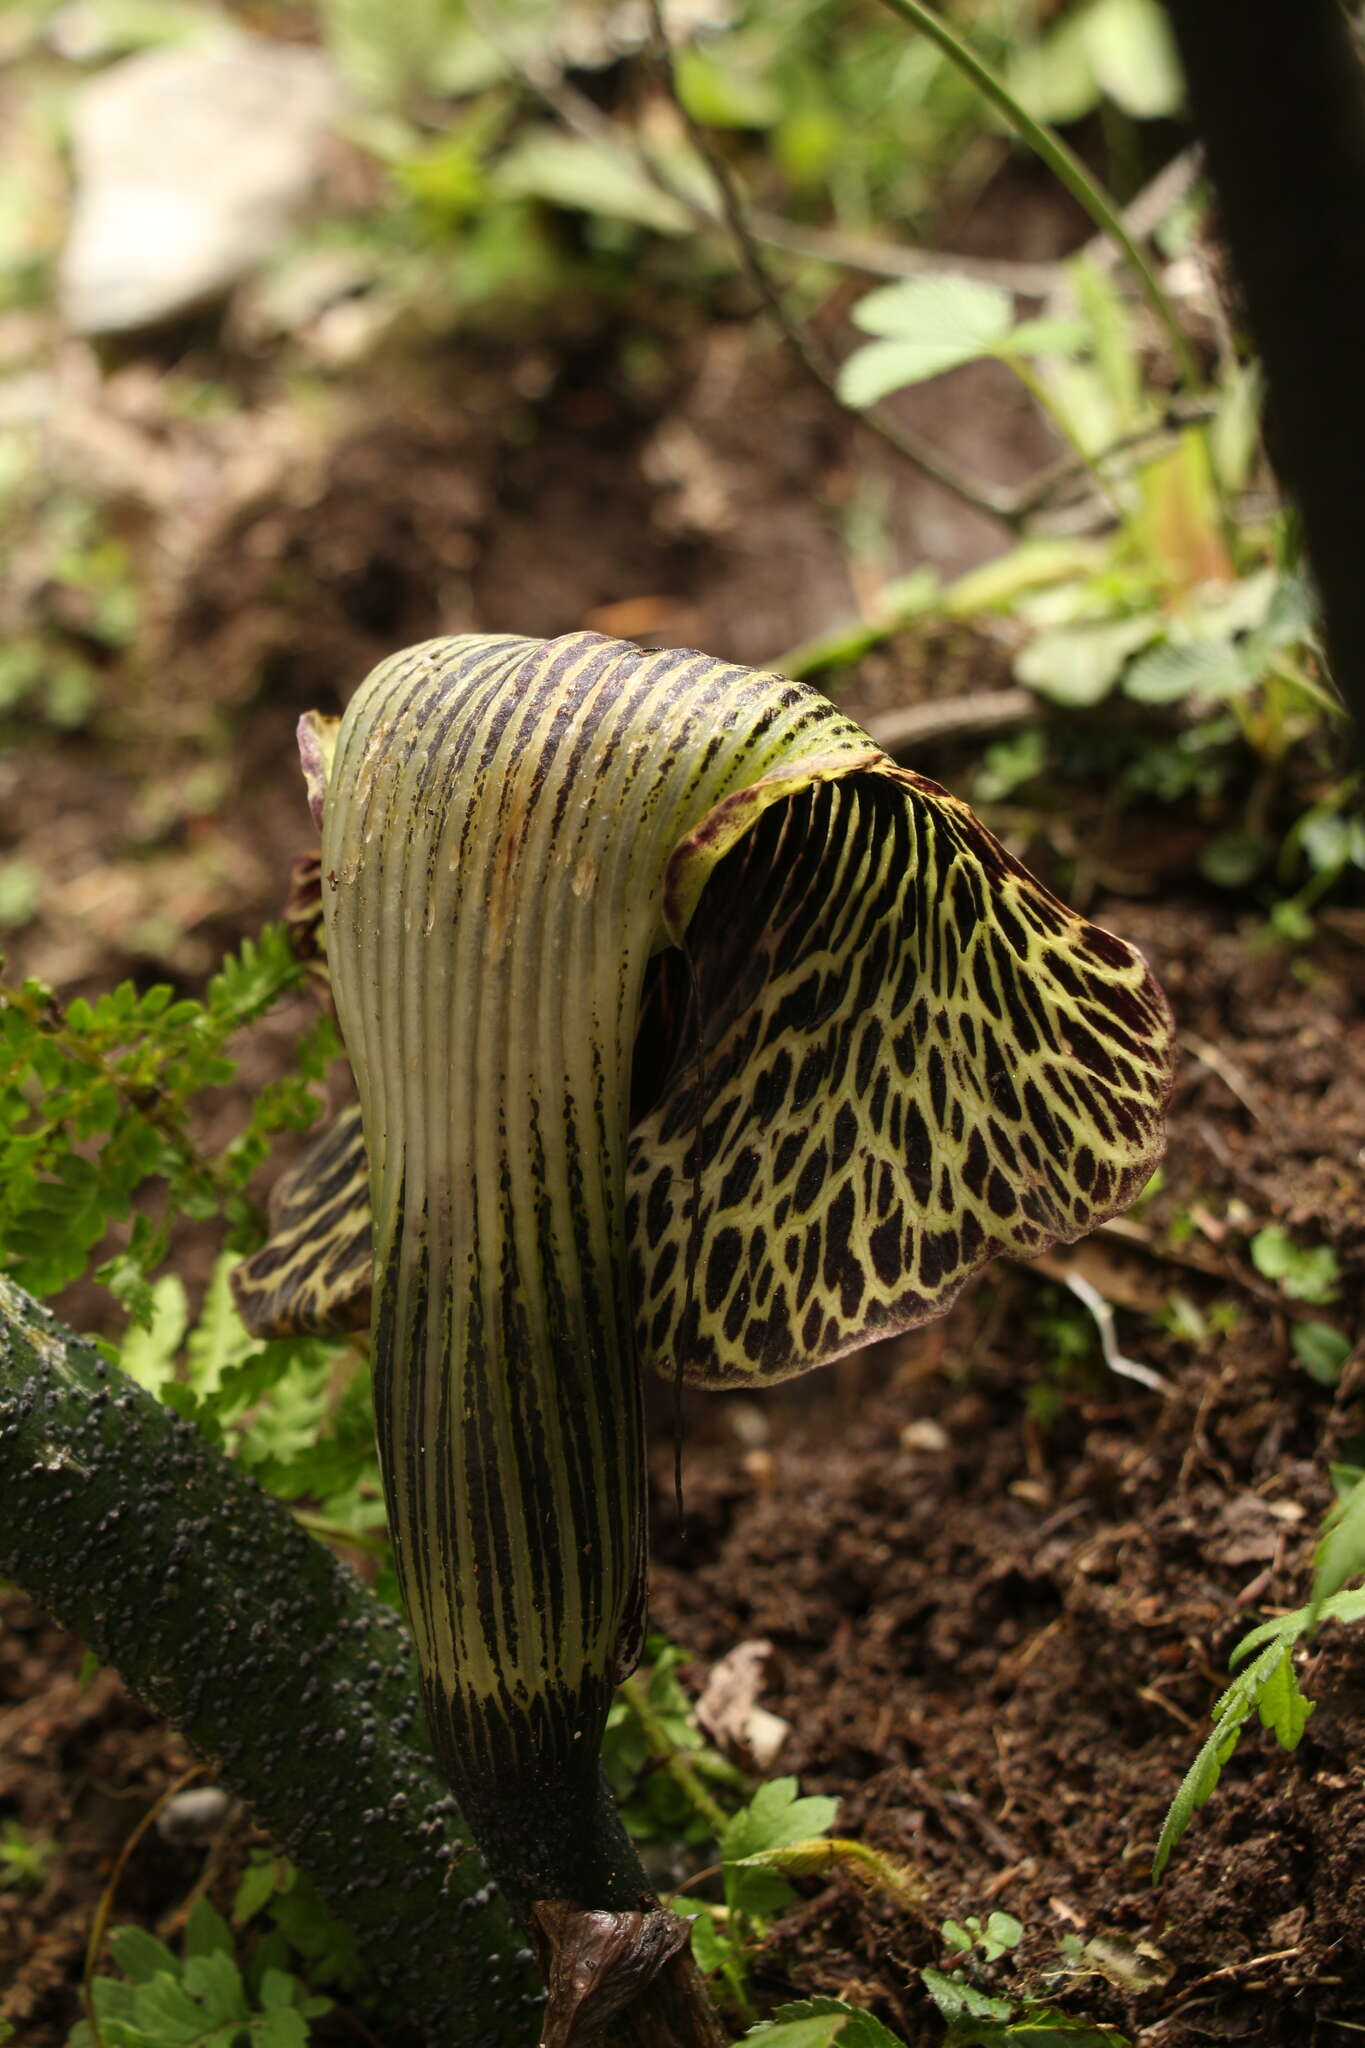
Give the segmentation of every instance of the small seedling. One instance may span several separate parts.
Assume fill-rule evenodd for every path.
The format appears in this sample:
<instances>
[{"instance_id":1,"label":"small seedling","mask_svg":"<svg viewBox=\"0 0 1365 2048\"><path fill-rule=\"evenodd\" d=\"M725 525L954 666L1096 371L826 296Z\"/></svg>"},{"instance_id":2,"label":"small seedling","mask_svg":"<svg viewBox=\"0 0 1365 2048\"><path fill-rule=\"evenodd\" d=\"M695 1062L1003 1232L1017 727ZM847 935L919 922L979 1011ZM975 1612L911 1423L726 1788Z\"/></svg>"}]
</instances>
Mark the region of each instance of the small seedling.
<instances>
[{"instance_id":1,"label":"small seedling","mask_svg":"<svg viewBox=\"0 0 1365 2048\"><path fill-rule=\"evenodd\" d=\"M0 1888L39 1889L45 1881L50 1865L60 1852L59 1844L49 1837L27 1831L17 1821L10 1819L0 1827Z\"/></svg>"},{"instance_id":2,"label":"small seedling","mask_svg":"<svg viewBox=\"0 0 1365 2048\"><path fill-rule=\"evenodd\" d=\"M990 1914L984 1924L976 1915L967 1916L965 1923L950 1919L943 1922L940 1931L948 1946L967 1956L976 1951L984 1963L992 1963L1017 1947L1023 1935L1022 1925L1015 1917L1005 1912L995 1911Z\"/></svg>"},{"instance_id":3,"label":"small seedling","mask_svg":"<svg viewBox=\"0 0 1365 2048\"><path fill-rule=\"evenodd\" d=\"M1338 1294L1339 1268L1335 1254L1329 1246L1321 1245L1306 1247L1299 1244L1279 1225L1270 1225L1258 1231L1251 1241L1250 1252L1253 1264L1262 1276L1276 1284L1289 1299L1324 1305L1334 1300Z\"/></svg>"},{"instance_id":4,"label":"small seedling","mask_svg":"<svg viewBox=\"0 0 1365 2048\"><path fill-rule=\"evenodd\" d=\"M235 1954L231 1929L208 1902L200 1898L189 1913L182 1958L139 1927L122 1927L110 1934L110 1946L122 1977L96 1977L89 1986L92 2012L102 2048L183 2048L194 2042L213 2048L307 2048L310 2037L309 2021L331 2010L331 2000L311 1993L290 1971L255 1960L244 1974ZM68 2048L95 2048L96 2032L88 2021L80 2022L69 2037Z\"/></svg>"},{"instance_id":5,"label":"small seedling","mask_svg":"<svg viewBox=\"0 0 1365 2048\"><path fill-rule=\"evenodd\" d=\"M1365 1619L1365 1591L1344 1591L1349 1581L1365 1573L1365 1475L1350 1476L1341 1497L1326 1518L1315 1554L1316 1570L1309 1604L1254 1628L1235 1647L1228 1662L1237 1675L1213 1708L1214 1727L1179 1787L1163 1825L1153 1865L1153 1883L1158 1882L1195 1812L1208 1802L1253 1713L1275 1734L1283 1750L1295 1751L1316 1705L1301 1692L1294 1666L1294 1653L1326 1619L1352 1623Z\"/></svg>"}]
</instances>

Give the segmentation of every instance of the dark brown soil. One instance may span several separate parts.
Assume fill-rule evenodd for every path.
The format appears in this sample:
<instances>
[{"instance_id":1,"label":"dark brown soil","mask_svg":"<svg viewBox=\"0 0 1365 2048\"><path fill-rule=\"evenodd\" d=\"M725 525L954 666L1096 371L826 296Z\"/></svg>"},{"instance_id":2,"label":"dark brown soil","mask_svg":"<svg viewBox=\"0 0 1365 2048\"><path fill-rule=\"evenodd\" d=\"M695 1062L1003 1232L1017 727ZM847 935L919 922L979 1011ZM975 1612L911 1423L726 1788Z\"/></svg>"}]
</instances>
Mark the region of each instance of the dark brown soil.
<instances>
[{"instance_id":1,"label":"dark brown soil","mask_svg":"<svg viewBox=\"0 0 1365 2048\"><path fill-rule=\"evenodd\" d=\"M1003 1907L1025 1923L1023 1948L989 1980L996 1990L1046 1981L1065 1934L1153 1944L1142 1994L1095 1973L1057 1994L1147 2048L1220 2041L1328 2043L1365 2024L1365 1641L1328 1628L1303 1677L1320 1706L1293 1758L1253 1730L1154 1895L1147 1874L1165 1806L1202 1737L1236 1637L1264 1614L1301 1603L1331 1457L1355 1455L1365 1424L1359 1363L1327 1391L1294 1362L1287 1306L1248 1264L1247 1236L1271 1220L1337 1252L1344 1286L1330 1317L1358 1338L1365 1267L1365 1036L1359 911L1333 912L1305 957L1265 945L1253 913L1190 882L1200 820L1109 821L1102 792L1078 792L1073 821L1099 875L1121 865L1149 894L1088 902L1089 911L1145 947L1187 1034L1164 1187L1132 1236L1105 1232L1045 1269L994 1268L943 1325L766 1396L690 1403L686 1537L673 1520L668 1397L658 1407L654 1622L694 1654L690 1683L740 1641L771 1641L762 1704L791 1723L775 1768L842 1799L840 1827L916 1865L927 1887L922 1919L840 1881L817 1886L775 1931L758 1973L764 1995L823 1990L867 2001L913 2043L940 2039L917 1972L944 1959L938 1922ZM14 960L75 992L131 972L195 985L227 942L278 910L288 859L307 842L289 735L300 709L335 706L382 652L438 630L600 628L762 662L857 610L858 571L841 538L847 494L879 461L739 323L677 338L668 388L636 391L598 344L439 367L444 398L383 392L371 416L246 490L198 508L201 543L162 574L156 662L99 737L32 743L5 768L3 841L43 860L48 893ZM89 1918L129 1830L190 1759L105 1673L79 1684L80 1650L12 1595L0 1641L0 1815L60 1845L40 1888L0 1893L0 2007L24 2048L60 2048L75 2017ZM883 649L853 678L852 707L998 684L1001 651L962 638ZM119 1885L118 1914L173 1929L197 1885L241 1856L245 1822L215 1848L173 1847L149 1832ZM991 551L997 537L932 487L898 480L889 499L888 546L955 570ZM1077 1268L1118 1306L1122 1346L1170 1383L1165 1396L1107 1373L1059 1276ZM1027 456L1026 429L992 380L965 376L945 402L976 433L987 407ZM283 1015L250 1054L249 1087L285 1058L293 1019ZM1183 1294L1216 1333L1196 1347L1158 1319ZM1029 855L1057 880L1068 841L1039 819ZM186 769L209 758L221 773L212 802L189 800ZM947 781L971 768L962 749L924 763ZM90 1290L66 1304L87 1323L100 1313Z\"/></svg>"}]
</instances>

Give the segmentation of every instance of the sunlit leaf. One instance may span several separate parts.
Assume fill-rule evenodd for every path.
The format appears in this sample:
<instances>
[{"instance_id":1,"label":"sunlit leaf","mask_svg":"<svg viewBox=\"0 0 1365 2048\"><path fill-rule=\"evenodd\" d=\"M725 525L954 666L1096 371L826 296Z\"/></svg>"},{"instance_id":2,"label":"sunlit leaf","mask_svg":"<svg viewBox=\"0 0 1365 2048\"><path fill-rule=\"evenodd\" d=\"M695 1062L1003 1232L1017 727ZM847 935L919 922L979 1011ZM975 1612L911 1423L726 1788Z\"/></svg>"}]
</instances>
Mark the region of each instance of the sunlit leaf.
<instances>
[{"instance_id":1,"label":"sunlit leaf","mask_svg":"<svg viewBox=\"0 0 1365 2048\"><path fill-rule=\"evenodd\" d=\"M1019 681L1057 703L1073 707L1089 707L1101 701L1113 689L1129 656L1152 639L1154 627L1150 615L1082 624L1039 635L1015 657L1014 672Z\"/></svg>"},{"instance_id":2,"label":"sunlit leaf","mask_svg":"<svg viewBox=\"0 0 1365 2048\"><path fill-rule=\"evenodd\" d=\"M1081 19L1081 31L1098 86L1125 112L1141 120L1169 116L1179 111L1184 95L1183 81L1169 24L1156 0L1097 0Z\"/></svg>"}]
</instances>

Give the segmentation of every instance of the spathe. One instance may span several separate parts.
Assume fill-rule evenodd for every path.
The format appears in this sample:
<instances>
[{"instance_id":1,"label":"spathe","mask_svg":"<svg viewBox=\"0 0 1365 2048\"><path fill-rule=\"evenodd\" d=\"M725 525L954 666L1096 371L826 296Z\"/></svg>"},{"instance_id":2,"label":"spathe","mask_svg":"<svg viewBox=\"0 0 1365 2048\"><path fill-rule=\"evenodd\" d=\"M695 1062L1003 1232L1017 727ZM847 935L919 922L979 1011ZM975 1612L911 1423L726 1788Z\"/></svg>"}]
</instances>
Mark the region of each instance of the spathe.
<instances>
[{"instance_id":1,"label":"spathe","mask_svg":"<svg viewBox=\"0 0 1365 2048\"><path fill-rule=\"evenodd\" d=\"M757 1384L789 1376L945 1312L971 1274L1000 1252L1027 1256L1078 1236L1131 1203L1162 1154L1161 1116L1173 1076L1172 1027L1163 996L1135 950L1065 907L1011 857L959 799L889 760L814 691L710 664L809 703L812 752L721 798L670 852L663 879L660 935L692 958L703 1022L700 1064L692 1024L671 1027L660 1088L630 1124L625 1226L639 1357L658 1372L707 1385ZM237 1270L238 1298L249 1326L264 1335L363 1327L371 1284L367 1174L358 1110L344 1111L276 1192L270 1244ZM311 798L320 811L324 760L311 730L304 744ZM701 1222L694 1235L691 1211L699 1098L702 1107ZM640 1029L658 1031L658 955L641 1006ZM827 725L846 746L832 758L817 750ZM694 654L643 659L695 666ZM675 974L674 1013L690 992Z\"/></svg>"}]
</instances>

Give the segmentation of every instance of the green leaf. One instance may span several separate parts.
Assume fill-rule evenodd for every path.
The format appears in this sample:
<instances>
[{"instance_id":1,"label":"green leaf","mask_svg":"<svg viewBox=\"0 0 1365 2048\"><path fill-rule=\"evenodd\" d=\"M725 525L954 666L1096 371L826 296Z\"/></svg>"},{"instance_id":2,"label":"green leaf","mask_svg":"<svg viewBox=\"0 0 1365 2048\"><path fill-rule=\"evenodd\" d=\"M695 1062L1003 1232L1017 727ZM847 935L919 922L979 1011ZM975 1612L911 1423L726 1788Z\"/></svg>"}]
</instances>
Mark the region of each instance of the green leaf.
<instances>
[{"instance_id":1,"label":"green leaf","mask_svg":"<svg viewBox=\"0 0 1365 2048\"><path fill-rule=\"evenodd\" d=\"M1097 2027L1082 2019L1075 2018L1054 2007L1025 2007L1012 2022L985 2021L960 2023L951 2035L955 2048L1009 2048L1009 2044L1022 2043L1027 2048L1129 2048L1127 2037L1108 2027Z\"/></svg>"},{"instance_id":2,"label":"green leaf","mask_svg":"<svg viewBox=\"0 0 1365 2048\"><path fill-rule=\"evenodd\" d=\"M1353 1349L1351 1341L1343 1332L1331 1325L1316 1320L1295 1323L1291 1337L1292 1348L1298 1361L1318 1383L1331 1388L1338 1383L1342 1370Z\"/></svg>"},{"instance_id":3,"label":"green leaf","mask_svg":"<svg viewBox=\"0 0 1365 2048\"><path fill-rule=\"evenodd\" d=\"M1239 650L1232 642L1204 640L1181 643L1168 642L1139 655L1125 671L1122 687L1125 695L1141 703L1163 705L1198 698L1224 699L1247 690L1257 678Z\"/></svg>"},{"instance_id":4,"label":"green leaf","mask_svg":"<svg viewBox=\"0 0 1365 2048\"><path fill-rule=\"evenodd\" d=\"M961 277L933 276L882 287L865 296L853 309L854 322L865 331L885 338L855 352L842 366L839 377L840 394L851 406L866 407L893 391L994 353L1012 326L1012 302L1008 294L994 286Z\"/></svg>"},{"instance_id":5,"label":"green leaf","mask_svg":"<svg viewBox=\"0 0 1365 2048\"><path fill-rule=\"evenodd\" d=\"M1093 707L1111 692L1129 656L1150 641L1158 628L1153 614L1126 619L1083 623L1040 634L1014 658L1014 672L1018 680L1051 700L1072 707Z\"/></svg>"},{"instance_id":6,"label":"green leaf","mask_svg":"<svg viewBox=\"0 0 1365 2048\"><path fill-rule=\"evenodd\" d=\"M1262 1648L1292 1644L1323 1621L1334 1620L1349 1626L1365 1619L1365 1590L1339 1592L1324 1598L1317 1608L1310 1604L1260 1624L1241 1639L1230 1654L1229 1665L1235 1669ZM1221 1712L1224 1702L1231 1695L1224 1695L1214 1713Z\"/></svg>"},{"instance_id":7,"label":"green leaf","mask_svg":"<svg viewBox=\"0 0 1365 2048\"><path fill-rule=\"evenodd\" d=\"M265 2013L252 2024L252 2038L256 2048L307 2048L309 2033L307 2021L300 2010L293 2006L275 2008Z\"/></svg>"},{"instance_id":8,"label":"green leaf","mask_svg":"<svg viewBox=\"0 0 1365 2048\"><path fill-rule=\"evenodd\" d=\"M1297 1747L1316 1705L1302 1694L1293 1667L1290 1649L1287 1645L1260 1686L1257 1699L1257 1710L1262 1725L1271 1730L1286 1751L1293 1752Z\"/></svg>"},{"instance_id":9,"label":"green leaf","mask_svg":"<svg viewBox=\"0 0 1365 2048\"><path fill-rule=\"evenodd\" d=\"M1199 857L1199 872L1220 888L1243 889L1265 867L1272 850L1266 837L1244 829L1235 829L1219 835L1206 846Z\"/></svg>"},{"instance_id":10,"label":"green leaf","mask_svg":"<svg viewBox=\"0 0 1365 2048\"><path fill-rule=\"evenodd\" d=\"M542 126L531 130L509 149L490 174L490 182L501 195L536 198L556 206L624 221L665 234L688 233L693 223L686 209L651 183L634 159L608 144L555 132Z\"/></svg>"},{"instance_id":11,"label":"green leaf","mask_svg":"<svg viewBox=\"0 0 1365 2048\"><path fill-rule=\"evenodd\" d=\"M149 1983L161 1975L176 1976L179 1968L176 1958L166 1946L140 1927L129 1926L113 1929L109 1938L110 1950L120 1970L136 1985Z\"/></svg>"},{"instance_id":12,"label":"green leaf","mask_svg":"<svg viewBox=\"0 0 1365 2048\"><path fill-rule=\"evenodd\" d=\"M136 1384L158 1397L164 1384L174 1377L176 1360L188 1321L188 1305L184 1287L178 1276L168 1273L152 1285L151 1292L151 1321L146 1327L130 1329L123 1340L119 1356L120 1367Z\"/></svg>"},{"instance_id":13,"label":"green leaf","mask_svg":"<svg viewBox=\"0 0 1365 2048\"><path fill-rule=\"evenodd\" d=\"M1013 300L1001 287L957 275L935 275L880 287L860 299L851 312L855 325L874 336L908 341L953 351L968 350L959 360L968 360L978 353L992 349L1009 330L1013 315Z\"/></svg>"},{"instance_id":14,"label":"green leaf","mask_svg":"<svg viewBox=\"0 0 1365 2048\"><path fill-rule=\"evenodd\" d=\"M988 1917L984 1929L985 1937L1002 1952L1009 1951L1018 1946L1023 1936L1023 1925L1014 1915L1001 1911L993 1911Z\"/></svg>"},{"instance_id":15,"label":"green leaf","mask_svg":"<svg viewBox=\"0 0 1365 2048\"><path fill-rule=\"evenodd\" d=\"M731 1817L720 1839L721 1857L728 1864L766 1850L789 1847L828 1832L837 1815L838 1801L825 1796L798 1797L798 1780L794 1777L785 1777L765 1782L748 1804Z\"/></svg>"},{"instance_id":16,"label":"green leaf","mask_svg":"<svg viewBox=\"0 0 1365 2048\"><path fill-rule=\"evenodd\" d=\"M260 2003L265 2010L298 2006L301 1987L298 1982L289 1972L268 1967L263 1974L260 1987Z\"/></svg>"},{"instance_id":17,"label":"green leaf","mask_svg":"<svg viewBox=\"0 0 1365 2048\"><path fill-rule=\"evenodd\" d=\"M1325 1599L1319 1609L1304 1608L1253 1629L1235 1647L1229 1663L1243 1666L1213 1709L1215 1725L1179 1787L1166 1816L1153 1865L1153 1883L1158 1883L1171 1853L1188 1826L1193 1813L1208 1802L1252 1712L1272 1731L1287 1751L1296 1748L1314 1706L1301 1694L1290 1657L1295 1643L1321 1617L1356 1618L1365 1611L1365 1594Z\"/></svg>"},{"instance_id":18,"label":"green leaf","mask_svg":"<svg viewBox=\"0 0 1365 2048\"><path fill-rule=\"evenodd\" d=\"M189 1386L200 1399L211 1399L218 1392L225 1373L256 1355L260 1347L241 1322L231 1290L230 1274L238 1262L236 1254L225 1253L216 1260L198 1323L190 1334L186 1348Z\"/></svg>"},{"instance_id":19,"label":"green leaf","mask_svg":"<svg viewBox=\"0 0 1365 2048\"><path fill-rule=\"evenodd\" d=\"M715 54L693 43L683 43L674 54L674 67L679 100L687 112L705 126L743 129L771 127L783 117L783 100L775 85L753 65L742 62L743 54L732 39Z\"/></svg>"},{"instance_id":20,"label":"green leaf","mask_svg":"<svg viewBox=\"0 0 1365 2048\"><path fill-rule=\"evenodd\" d=\"M1365 1478L1361 1478L1331 1510L1324 1525L1324 1532L1315 1552L1316 1567L1309 1610L1315 1621L1325 1603L1351 1579L1365 1573Z\"/></svg>"},{"instance_id":21,"label":"green leaf","mask_svg":"<svg viewBox=\"0 0 1365 2048\"><path fill-rule=\"evenodd\" d=\"M1097 0L1082 19L1081 32L1098 85L1125 112L1141 120L1175 115L1183 103L1184 87L1170 27L1156 0Z\"/></svg>"},{"instance_id":22,"label":"green leaf","mask_svg":"<svg viewBox=\"0 0 1365 2048\"><path fill-rule=\"evenodd\" d=\"M239 1927L259 1913L276 1892L278 1879L276 1858L267 1854L253 1860L241 1878L233 1901L232 1922Z\"/></svg>"},{"instance_id":23,"label":"green leaf","mask_svg":"<svg viewBox=\"0 0 1365 2048\"><path fill-rule=\"evenodd\" d=\"M149 2032L161 2048L191 2048L206 2032L203 2010L174 1976L162 1974L137 1987L135 1999L135 2018L137 2025Z\"/></svg>"},{"instance_id":24,"label":"green leaf","mask_svg":"<svg viewBox=\"0 0 1365 2048\"><path fill-rule=\"evenodd\" d=\"M1175 1794L1163 1824L1152 1866L1152 1883L1159 1883L1170 1856L1187 1829L1194 1813L1207 1803L1217 1786L1222 1770L1234 1751L1252 1707L1248 1700L1244 1710L1219 1722L1201 1747Z\"/></svg>"},{"instance_id":25,"label":"green leaf","mask_svg":"<svg viewBox=\"0 0 1365 2048\"><path fill-rule=\"evenodd\" d=\"M806 2019L755 2028L744 2038L759 2040L768 2048L829 2048L835 2041L847 2038L845 2031L849 2024L849 2017L845 2012L829 2016Z\"/></svg>"},{"instance_id":26,"label":"green leaf","mask_svg":"<svg viewBox=\"0 0 1365 2048\"><path fill-rule=\"evenodd\" d=\"M1069 265L1069 274L1082 313L1089 326L1095 367L1114 410L1116 427L1125 432L1136 430L1151 414L1150 402L1145 396L1142 364L1131 314L1108 270L1082 256Z\"/></svg>"},{"instance_id":27,"label":"green leaf","mask_svg":"<svg viewBox=\"0 0 1365 2048\"><path fill-rule=\"evenodd\" d=\"M1018 323L999 341L992 353L1008 358L1016 356L1036 356L1072 353L1083 347L1089 337L1087 326L1078 320L1040 318Z\"/></svg>"},{"instance_id":28,"label":"green leaf","mask_svg":"<svg viewBox=\"0 0 1365 2048\"><path fill-rule=\"evenodd\" d=\"M1287 1297L1323 1306L1335 1299L1338 1292L1339 1269L1335 1254L1328 1246L1301 1247L1279 1225L1269 1225L1259 1231L1251 1241L1250 1250L1252 1261L1259 1273L1276 1284Z\"/></svg>"},{"instance_id":29,"label":"green leaf","mask_svg":"<svg viewBox=\"0 0 1365 2048\"><path fill-rule=\"evenodd\" d=\"M841 2048L905 2048L901 2040L873 2016L833 1997L817 1997L783 2004L773 2016L775 2022L789 2024L808 2019L842 2017L846 2023L838 2038ZM769 2041L774 2037L771 2033L756 2033L751 2037Z\"/></svg>"},{"instance_id":30,"label":"green leaf","mask_svg":"<svg viewBox=\"0 0 1365 2048\"><path fill-rule=\"evenodd\" d=\"M183 1967L183 1984L185 1989L201 2006L201 2023L204 2028L244 2023L249 2015L245 1989L233 1954L216 1950L189 1956Z\"/></svg>"},{"instance_id":31,"label":"green leaf","mask_svg":"<svg viewBox=\"0 0 1365 2048\"><path fill-rule=\"evenodd\" d=\"M185 1931L185 1955L189 1958L219 1954L231 1957L236 1951L231 1931L227 1923L206 1898L201 1897L194 1904L187 1919Z\"/></svg>"},{"instance_id":32,"label":"green leaf","mask_svg":"<svg viewBox=\"0 0 1365 2048\"><path fill-rule=\"evenodd\" d=\"M727 1964L736 1953L736 1945L718 1926L709 1914L702 1913L692 1920L692 1952L698 1967L705 1976L713 1975Z\"/></svg>"},{"instance_id":33,"label":"green leaf","mask_svg":"<svg viewBox=\"0 0 1365 2048\"><path fill-rule=\"evenodd\" d=\"M787 1881L772 1871L738 1864L726 1864L724 1876L726 1903L731 1912L745 1914L757 1919L768 1920L783 1912L794 1903L798 1895Z\"/></svg>"},{"instance_id":34,"label":"green leaf","mask_svg":"<svg viewBox=\"0 0 1365 2048\"><path fill-rule=\"evenodd\" d=\"M1011 2002L984 1993L962 1978L950 1975L933 1968L925 1968L920 1971L921 1980L942 2017L951 2022L980 2018L1010 2020L1015 2008Z\"/></svg>"},{"instance_id":35,"label":"green leaf","mask_svg":"<svg viewBox=\"0 0 1365 2048\"><path fill-rule=\"evenodd\" d=\"M1099 89L1084 32L1084 16L1064 19L1053 32L1018 55L1009 68L1010 91L1036 119L1057 124L1070 124L1090 112L1098 101Z\"/></svg>"}]
</instances>

